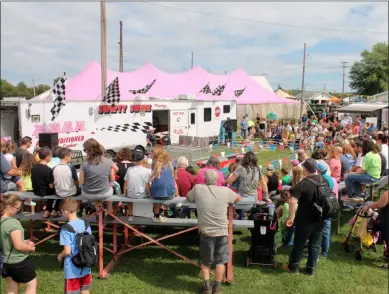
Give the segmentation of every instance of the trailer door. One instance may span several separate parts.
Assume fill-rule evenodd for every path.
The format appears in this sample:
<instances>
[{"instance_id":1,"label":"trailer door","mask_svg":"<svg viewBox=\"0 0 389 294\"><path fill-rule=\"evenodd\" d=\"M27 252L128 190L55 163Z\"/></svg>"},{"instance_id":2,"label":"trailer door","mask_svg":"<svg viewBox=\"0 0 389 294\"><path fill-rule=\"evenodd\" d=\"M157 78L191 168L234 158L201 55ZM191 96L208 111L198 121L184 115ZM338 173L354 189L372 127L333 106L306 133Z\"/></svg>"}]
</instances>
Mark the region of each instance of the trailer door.
<instances>
[{"instance_id":1,"label":"trailer door","mask_svg":"<svg viewBox=\"0 0 389 294\"><path fill-rule=\"evenodd\" d=\"M189 109L188 112L188 130L187 135L190 136L197 136L197 120L198 122L197 113L197 109Z\"/></svg>"}]
</instances>

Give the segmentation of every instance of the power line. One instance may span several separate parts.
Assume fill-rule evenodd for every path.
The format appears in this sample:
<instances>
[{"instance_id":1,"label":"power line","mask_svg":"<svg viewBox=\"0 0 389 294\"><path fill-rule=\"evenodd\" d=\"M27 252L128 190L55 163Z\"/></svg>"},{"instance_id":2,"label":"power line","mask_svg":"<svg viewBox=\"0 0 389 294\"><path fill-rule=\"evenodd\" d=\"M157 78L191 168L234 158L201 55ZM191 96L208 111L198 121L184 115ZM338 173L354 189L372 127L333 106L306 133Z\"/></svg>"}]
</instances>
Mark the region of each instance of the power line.
<instances>
[{"instance_id":1,"label":"power line","mask_svg":"<svg viewBox=\"0 0 389 294\"><path fill-rule=\"evenodd\" d=\"M371 31L349 30L336 29L317 27L310 27L297 25L280 23L264 21L237 17L206 12L188 9L180 7L165 5L158 3L151 2L145 1L139 1L140 3L147 4L160 7L171 9L192 13L204 15L209 16L222 18L253 23L269 25L288 27L298 28L312 30L317 30L328 31L339 32L371 34L388 34L388 32Z\"/></svg>"}]
</instances>

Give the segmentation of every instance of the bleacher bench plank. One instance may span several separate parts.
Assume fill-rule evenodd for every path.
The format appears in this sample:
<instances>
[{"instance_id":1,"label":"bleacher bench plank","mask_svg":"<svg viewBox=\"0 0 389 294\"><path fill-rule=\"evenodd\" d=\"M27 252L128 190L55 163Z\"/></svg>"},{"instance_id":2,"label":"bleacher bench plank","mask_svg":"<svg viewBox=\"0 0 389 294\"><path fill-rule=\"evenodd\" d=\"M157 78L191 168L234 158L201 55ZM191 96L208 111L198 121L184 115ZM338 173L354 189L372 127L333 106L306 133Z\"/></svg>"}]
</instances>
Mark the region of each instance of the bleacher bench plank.
<instances>
[{"instance_id":1,"label":"bleacher bench plank","mask_svg":"<svg viewBox=\"0 0 389 294\"><path fill-rule=\"evenodd\" d=\"M158 203L168 205L174 205L181 204L183 207L196 208L196 204L185 199L185 197L176 197L171 200L155 200L152 198L137 199L133 199L126 197L113 195L105 201L120 202L129 203L127 202L136 203ZM29 198L35 201L42 201L51 199L60 200L65 199L55 195L51 195L42 197L34 195L33 192L25 192L13 191L11 192L6 192L5 195L10 194L14 194L18 196L23 200L24 199ZM249 206L255 204L253 201L242 198L244 199L233 205L237 208ZM72 197L77 200L86 200L82 196Z\"/></svg>"},{"instance_id":2,"label":"bleacher bench plank","mask_svg":"<svg viewBox=\"0 0 389 294\"><path fill-rule=\"evenodd\" d=\"M121 216L123 217L119 217L122 221L131 225L158 226L186 227L192 227L197 225L197 219L167 218L165 222L154 222L152 218L138 217L134 217L133 221L129 222L127 221L127 217ZM59 217L55 217L43 218L43 213L36 213L24 212L16 215L15 218L22 220L29 220L40 221L45 220L55 222L66 222L65 218L61 216ZM234 220L233 224L235 229L246 228L254 228L254 222L251 220ZM97 223L97 219L96 215L91 217L86 220L90 223ZM120 224L120 222L116 220L104 220L103 223L108 224L114 224L112 223Z\"/></svg>"}]
</instances>

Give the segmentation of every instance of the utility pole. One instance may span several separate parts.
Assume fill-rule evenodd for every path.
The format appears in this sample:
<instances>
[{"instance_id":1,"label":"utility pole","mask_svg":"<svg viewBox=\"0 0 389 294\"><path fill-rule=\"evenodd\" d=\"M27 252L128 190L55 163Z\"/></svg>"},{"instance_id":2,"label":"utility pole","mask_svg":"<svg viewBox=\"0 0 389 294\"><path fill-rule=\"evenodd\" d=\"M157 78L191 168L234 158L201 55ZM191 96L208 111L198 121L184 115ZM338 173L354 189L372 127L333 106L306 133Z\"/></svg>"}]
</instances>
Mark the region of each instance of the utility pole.
<instances>
[{"instance_id":1,"label":"utility pole","mask_svg":"<svg viewBox=\"0 0 389 294\"><path fill-rule=\"evenodd\" d=\"M191 69L193 69L194 59L194 55L192 51L191 56Z\"/></svg>"},{"instance_id":2,"label":"utility pole","mask_svg":"<svg viewBox=\"0 0 389 294\"><path fill-rule=\"evenodd\" d=\"M32 80L33 88L33 95L35 98L36 94L36 91L35 86L34 79Z\"/></svg>"},{"instance_id":3,"label":"utility pole","mask_svg":"<svg viewBox=\"0 0 389 294\"><path fill-rule=\"evenodd\" d=\"M119 55L120 56L119 59L119 72L123 72L123 43L122 26L123 22L121 21L119 22L120 26L120 41L118 42L120 50Z\"/></svg>"},{"instance_id":4,"label":"utility pole","mask_svg":"<svg viewBox=\"0 0 389 294\"><path fill-rule=\"evenodd\" d=\"M324 93L326 90L326 84L328 83L324 83Z\"/></svg>"},{"instance_id":5,"label":"utility pole","mask_svg":"<svg viewBox=\"0 0 389 294\"><path fill-rule=\"evenodd\" d=\"M304 95L304 87L305 71L306 54L306 43L304 43L304 48L303 63L302 80L301 95L301 99L300 116L301 119L303 111L303 105L304 101L303 97Z\"/></svg>"},{"instance_id":6,"label":"utility pole","mask_svg":"<svg viewBox=\"0 0 389 294\"><path fill-rule=\"evenodd\" d=\"M107 62L106 33L106 5L105 0L100 0L101 23L101 100L105 95L107 83Z\"/></svg>"},{"instance_id":7,"label":"utility pole","mask_svg":"<svg viewBox=\"0 0 389 294\"><path fill-rule=\"evenodd\" d=\"M342 78L342 97L341 97L343 100L344 96L344 92L345 76L345 69L349 66L345 65L349 62L341 62L343 71Z\"/></svg>"}]
</instances>

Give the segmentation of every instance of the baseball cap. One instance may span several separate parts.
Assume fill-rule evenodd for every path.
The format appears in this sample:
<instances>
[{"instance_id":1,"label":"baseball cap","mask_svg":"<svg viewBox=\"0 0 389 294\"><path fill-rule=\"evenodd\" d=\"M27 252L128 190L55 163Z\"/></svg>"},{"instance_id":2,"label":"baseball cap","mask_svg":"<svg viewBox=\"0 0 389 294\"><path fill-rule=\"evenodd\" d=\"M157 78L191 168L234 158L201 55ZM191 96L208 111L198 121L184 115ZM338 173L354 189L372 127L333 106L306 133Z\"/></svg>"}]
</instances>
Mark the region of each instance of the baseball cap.
<instances>
[{"instance_id":1,"label":"baseball cap","mask_svg":"<svg viewBox=\"0 0 389 294\"><path fill-rule=\"evenodd\" d=\"M319 173L324 173L328 170L328 166L323 163L324 162L320 162L316 165L318 165L318 170L321 172Z\"/></svg>"},{"instance_id":2,"label":"baseball cap","mask_svg":"<svg viewBox=\"0 0 389 294\"><path fill-rule=\"evenodd\" d=\"M136 162L138 162L144 160L145 156L143 151L137 149L132 152L132 160Z\"/></svg>"},{"instance_id":3,"label":"baseball cap","mask_svg":"<svg viewBox=\"0 0 389 294\"><path fill-rule=\"evenodd\" d=\"M299 165L299 161L296 159L295 159L291 161L291 163L294 167L295 166Z\"/></svg>"},{"instance_id":4,"label":"baseball cap","mask_svg":"<svg viewBox=\"0 0 389 294\"><path fill-rule=\"evenodd\" d=\"M316 160L312 159L313 158L309 158L305 160L302 164L302 165L306 170L307 168L307 171L311 173L315 173L318 169L318 166Z\"/></svg>"},{"instance_id":5,"label":"baseball cap","mask_svg":"<svg viewBox=\"0 0 389 294\"><path fill-rule=\"evenodd\" d=\"M266 167L267 171L274 172L275 170L274 166L272 164L268 164Z\"/></svg>"}]
</instances>

